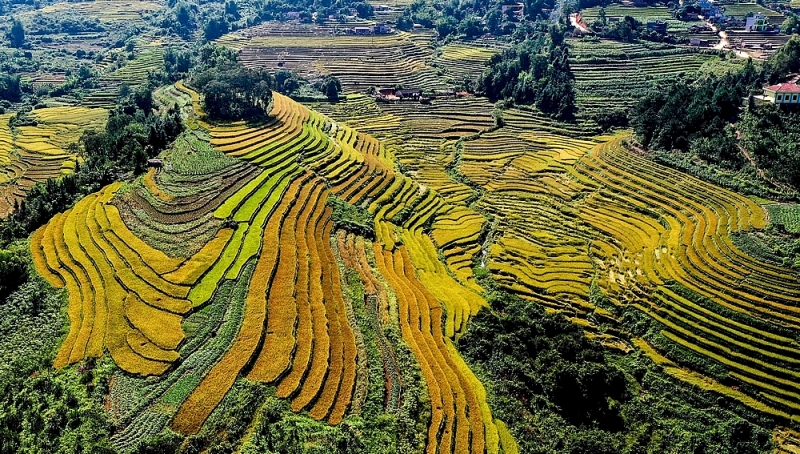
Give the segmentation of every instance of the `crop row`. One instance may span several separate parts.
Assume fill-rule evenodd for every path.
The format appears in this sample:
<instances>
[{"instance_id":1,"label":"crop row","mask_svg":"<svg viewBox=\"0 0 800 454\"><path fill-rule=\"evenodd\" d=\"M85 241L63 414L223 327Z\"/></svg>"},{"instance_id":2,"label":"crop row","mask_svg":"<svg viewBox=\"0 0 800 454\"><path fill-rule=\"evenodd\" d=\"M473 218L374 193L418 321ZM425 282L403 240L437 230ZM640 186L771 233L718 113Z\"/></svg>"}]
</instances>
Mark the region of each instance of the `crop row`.
<instances>
[{"instance_id":1,"label":"crop row","mask_svg":"<svg viewBox=\"0 0 800 454\"><path fill-rule=\"evenodd\" d=\"M476 380L470 379L471 372L455 359L458 355L453 348L449 348L441 330L441 308L436 299L421 282L416 279L411 258L405 247L399 247L393 253L375 244L376 262L381 273L387 280L398 297L401 335L418 359L427 383L433 409L433 414L428 436L427 452L497 452L499 442L496 428L489 415L487 420L488 407L484 408L479 404L480 389L474 388Z\"/></svg>"},{"instance_id":2,"label":"crop row","mask_svg":"<svg viewBox=\"0 0 800 454\"><path fill-rule=\"evenodd\" d=\"M765 226L764 213L754 202L691 177L673 172L622 149L617 142L613 141L584 157L576 167L579 173L590 178L584 182L607 188L584 202L580 216L598 230L619 241L636 261L623 267L628 269L627 276L610 272L609 284L619 292L624 286L653 284L672 279L723 307L765 319L795 326L799 323L797 304L800 300L800 280L791 272L774 265L760 262L739 250L730 240L730 233ZM737 378L763 391L762 396L780 408L799 409L800 394L794 384L800 354L792 341L741 321L733 320L661 287L651 300L636 305L664 326L664 336L689 349L726 365Z\"/></svg>"}]
</instances>

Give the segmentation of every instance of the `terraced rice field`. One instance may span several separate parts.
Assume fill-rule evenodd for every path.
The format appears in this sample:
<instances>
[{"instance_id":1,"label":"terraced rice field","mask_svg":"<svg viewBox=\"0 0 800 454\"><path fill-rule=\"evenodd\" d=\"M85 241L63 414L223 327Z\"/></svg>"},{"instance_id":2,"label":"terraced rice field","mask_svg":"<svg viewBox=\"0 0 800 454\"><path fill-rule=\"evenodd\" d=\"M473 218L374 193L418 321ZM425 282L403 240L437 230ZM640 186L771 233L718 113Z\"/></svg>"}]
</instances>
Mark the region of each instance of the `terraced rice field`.
<instances>
[{"instance_id":1,"label":"terraced rice field","mask_svg":"<svg viewBox=\"0 0 800 454\"><path fill-rule=\"evenodd\" d=\"M592 120L561 124L528 109L506 109L497 124L492 103L473 97L434 100L431 104L380 104L364 95L351 95L341 102L307 107L276 93L268 122L213 125L203 122L200 95L180 83L157 92L159 102L176 101L182 108L190 127L163 156L165 166L131 183L111 185L87 197L35 233L30 241L36 268L53 286L68 289L70 330L54 365L61 367L108 353L124 373L115 375L109 406L121 429L113 439L121 448L167 427L185 434L198 433L239 377L274 385L278 397L288 400L293 410L336 425L363 405L365 336L379 348L374 358L385 379L385 411L402 412L403 375L396 358L401 349L414 356L426 386L431 413L425 433L426 452L515 452L504 423L493 418L484 386L459 356L455 344L486 301L473 269L482 267L499 287L569 316L591 336L614 348L640 348L671 375L715 391L780 418L800 420L800 356L794 334L800 326L800 276L791 269L758 261L737 248L730 235L765 228L768 214L754 201L659 165L624 148L623 136L599 136ZM686 57L684 49L603 43L595 55L574 41L576 73L584 105L593 87L606 87L598 103L624 98L640 87L604 85L590 65L612 66L644 82L668 70L672 56ZM598 320L616 323L612 313L589 302L593 288L602 291L613 304L631 307L656 321L666 342L721 364L740 389L733 390L686 369L642 339L625 340L598 326ZM329 198L337 198L372 215L374 238L337 230ZM64 134L36 141L30 130L0 139L12 157L16 146L59 156ZM794 207L770 208L773 221L794 225ZM386 46L418 46L411 35L394 35ZM292 46L278 33L246 39ZM366 334L352 314L361 309L375 334ZM346 276L355 275L365 293L354 299ZM44 125L60 112L35 110ZM442 55L473 52L454 45ZM386 336L383 327L395 327L397 336Z\"/></svg>"},{"instance_id":2,"label":"terraced rice field","mask_svg":"<svg viewBox=\"0 0 800 454\"><path fill-rule=\"evenodd\" d=\"M686 32L693 25L698 24L678 20L673 17L668 7L664 6L634 7L636 6L612 6L604 7L606 18L615 18L621 21L624 17L629 16L646 25L649 21L665 21L667 24L667 31L672 34ZM585 22L589 24L599 20L599 15L600 7L594 7L582 10L581 14Z\"/></svg>"},{"instance_id":3,"label":"terraced rice field","mask_svg":"<svg viewBox=\"0 0 800 454\"><path fill-rule=\"evenodd\" d=\"M91 1L74 3L70 2L58 3L41 8L35 12L44 14L68 11L68 12L86 17L95 17L104 22L116 23L123 22L144 22L143 15L148 15L164 8L164 5L157 2L153 2L141 0L95 0Z\"/></svg>"},{"instance_id":4,"label":"terraced rice field","mask_svg":"<svg viewBox=\"0 0 800 454\"><path fill-rule=\"evenodd\" d=\"M775 25L781 25L786 18L780 13L767 8L754 2L752 3L740 3L724 5L724 9L723 10L726 15L738 18L743 18L751 14L763 14L769 22Z\"/></svg>"},{"instance_id":5,"label":"terraced rice field","mask_svg":"<svg viewBox=\"0 0 800 454\"><path fill-rule=\"evenodd\" d=\"M127 84L131 86L135 86L147 81L147 77L148 71L152 71L157 69L163 64L163 51L159 48L146 48L136 55L134 59L128 62L122 67L114 72L108 73L103 76L103 80Z\"/></svg>"},{"instance_id":6,"label":"terraced rice field","mask_svg":"<svg viewBox=\"0 0 800 454\"><path fill-rule=\"evenodd\" d=\"M436 60L443 69L455 79L460 81L468 78L472 80L476 80L484 70L488 61L494 55L502 52L502 48L496 45L490 44L483 46L469 45L461 43L451 43L442 47L439 51L440 53Z\"/></svg>"},{"instance_id":7,"label":"terraced rice field","mask_svg":"<svg viewBox=\"0 0 800 454\"><path fill-rule=\"evenodd\" d=\"M600 333L585 317L605 313L588 302L593 282L616 303L634 306L661 324L663 336L683 348L722 364L747 392L733 392L720 385L713 389L769 413L793 419L799 394L794 387L796 344L794 332L785 327L798 327L795 307L800 294L800 277L795 271L759 261L735 247L729 234L765 227L766 215L753 201L658 165L623 148L620 138L592 136L591 123L583 127L554 124L525 111L507 110L503 113L505 127L469 137L460 145L444 131L449 129L448 116L441 111L470 112L467 102L438 111L435 104L426 110L376 105L361 97L326 108L329 114L378 135L410 176L439 190L448 184L462 183L464 198L449 198L453 204L466 204L463 210L435 219L430 238L442 249L444 262L458 277L459 264L483 265L501 287L573 317L590 335L613 347L629 348L609 333ZM792 225L793 207L770 207L774 220ZM415 137L427 137L418 149L404 133L404 125L413 125ZM474 105L475 119L487 118L491 110ZM675 376L693 383L703 376L675 372ZM410 237L402 236L402 246L412 252L417 247ZM414 261L420 279L425 282L423 269ZM489 228L487 241L480 231ZM384 253L385 260L400 261ZM435 169L439 169L438 178L431 178ZM494 220L487 226L484 216Z\"/></svg>"},{"instance_id":8,"label":"terraced rice field","mask_svg":"<svg viewBox=\"0 0 800 454\"><path fill-rule=\"evenodd\" d=\"M66 148L77 140L84 131L93 129L98 130L103 128L108 114L105 109L93 109L82 107L53 107L34 110L30 115L40 124L36 126L24 126L12 129L8 125L10 114L0 116L0 194L0 217L6 216L13 208L16 201L22 200L27 192L37 183L71 173L80 158Z\"/></svg>"},{"instance_id":9,"label":"terraced rice field","mask_svg":"<svg viewBox=\"0 0 800 454\"><path fill-rule=\"evenodd\" d=\"M246 66L274 69L281 67L293 70L306 77L317 77L321 75L333 75L339 77L346 93L363 92L370 87L402 85L409 87L437 90L443 90L448 88L436 71L428 63L433 55L430 32L400 32L388 35L360 36L320 34L318 30L313 33L302 28L286 28L278 24L267 24L251 29L247 29L228 34L218 39L216 43L241 51L240 58Z\"/></svg>"},{"instance_id":10,"label":"terraced rice field","mask_svg":"<svg viewBox=\"0 0 800 454\"><path fill-rule=\"evenodd\" d=\"M486 265L500 285L559 310L581 315L597 309L587 305L589 286L594 278L617 304L631 304L663 325L663 336L689 350L724 364L735 378L757 390L758 406L776 414L795 415L797 394L792 381L797 344L780 326L797 327L795 304L800 295L800 281L796 272L754 260L731 243L729 233L765 227L764 211L752 201L659 166L622 148L618 138L599 145L571 142L573 152L542 157L549 162L528 168L514 161L520 155L497 156L490 161L504 161L501 171L481 181L479 174L474 177L487 191L479 206L496 217L495 236ZM492 136L466 143L462 169L469 177L470 148ZM731 321L730 311L748 314ZM682 290L666 283L677 282ZM542 151L521 154L542 155Z\"/></svg>"},{"instance_id":11,"label":"terraced rice field","mask_svg":"<svg viewBox=\"0 0 800 454\"><path fill-rule=\"evenodd\" d=\"M150 173L123 190L119 183L90 196L35 233L31 246L38 269L55 286L68 288L71 329L55 364L59 367L107 352L129 376L159 376L143 384L120 375L120 386L133 387L122 394L112 392L118 417L130 426L114 438L123 447L143 433L156 433L167 424L181 433L196 433L239 376L277 385L277 395L290 400L294 411L308 411L313 418L337 424L359 403L355 385L363 380L358 364L361 333L348 314L354 301L344 300L339 263L345 256L353 269L358 269L370 292L375 323L400 323L402 336L422 366L434 408L427 443L428 452L499 452L501 441L482 385L457 354L452 341L464 332L470 317L486 304L476 283L452 277L438 258L435 244L422 228L438 219L458 219L467 207L448 202L442 195L393 170L393 156L375 139L275 93L273 120L258 126L235 124L191 130L166 157L165 171ZM358 237L334 249L331 210L325 202L332 195L374 213L376 237L373 243ZM239 326L216 322L228 340L227 350L193 331L186 337L180 321L211 315L219 304ZM401 397L392 343L384 339L387 408L396 408ZM197 160L207 164L203 171L180 162L197 153L204 139L209 146ZM177 235L192 253L179 256L164 243ZM175 91L176 96L197 97L183 85ZM137 403L125 394L148 396ZM483 221L478 215L473 225L479 232Z\"/></svg>"},{"instance_id":12,"label":"terraced rice field","mask_svg":"<svg viewBox=\"0 0 800 454\"><path fill-rule=\"evenodd\" d=\"M648 90L656 88L660 82L666 78L680 74L691 74L699 70L702 65L716 55L716 51L654 43L638 44L629 44L610 41L586 42L579 40L570 40L570 65L575 77L576 100L582 111L582 115L591 115L612 106L622 108L630 106Z\"/></svg>"}]
</instances>

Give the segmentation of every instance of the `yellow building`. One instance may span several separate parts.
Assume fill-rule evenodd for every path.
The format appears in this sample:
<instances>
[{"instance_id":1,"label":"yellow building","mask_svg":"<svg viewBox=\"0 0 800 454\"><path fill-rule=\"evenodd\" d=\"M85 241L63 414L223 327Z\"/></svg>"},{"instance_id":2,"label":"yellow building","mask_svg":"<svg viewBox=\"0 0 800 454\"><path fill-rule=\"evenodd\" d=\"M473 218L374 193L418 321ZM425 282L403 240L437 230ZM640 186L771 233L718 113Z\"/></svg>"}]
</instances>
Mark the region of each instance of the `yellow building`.
<instances>
[{"instance_id":1,"label":"yellow building","mask_svg":"<svg viewBox=\"0 0 800 454\"><path fill-rule=\"evenodd\" d=\"M764 88L764 99L767 101L778 104L800 104L800 87L794 83L781 83L783 84L772 85Z\"/></svg>"}]
</instances>

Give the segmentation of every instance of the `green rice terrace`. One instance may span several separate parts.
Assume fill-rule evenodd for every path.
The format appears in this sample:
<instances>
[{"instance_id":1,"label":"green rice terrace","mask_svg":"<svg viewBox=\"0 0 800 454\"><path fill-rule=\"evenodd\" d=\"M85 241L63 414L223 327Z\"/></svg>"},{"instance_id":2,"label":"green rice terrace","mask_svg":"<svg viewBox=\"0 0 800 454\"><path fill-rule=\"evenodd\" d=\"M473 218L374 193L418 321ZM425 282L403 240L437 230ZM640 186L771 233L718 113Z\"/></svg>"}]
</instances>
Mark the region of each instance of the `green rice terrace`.
<instances>
[{"instance_id":1,"label":"green rice terrace","mask_svg":"<svg viewBox=\"0 0 800 454\"><path fill-rule=\"evenodd\" d=\"M570 2L311 2L91 0L74 4L47 0L35 4L0 2L0 453L424 453L429 454L800 453L800 114L792 97L800 71L800 21L789 5L724 4L728 17L763 12L775 30L731 33L730 38L781 44L754 59L729 46L706 2L601 4L586 0ZM710 33L720 44L689 43Z\"/></svg>"}]
</instances>

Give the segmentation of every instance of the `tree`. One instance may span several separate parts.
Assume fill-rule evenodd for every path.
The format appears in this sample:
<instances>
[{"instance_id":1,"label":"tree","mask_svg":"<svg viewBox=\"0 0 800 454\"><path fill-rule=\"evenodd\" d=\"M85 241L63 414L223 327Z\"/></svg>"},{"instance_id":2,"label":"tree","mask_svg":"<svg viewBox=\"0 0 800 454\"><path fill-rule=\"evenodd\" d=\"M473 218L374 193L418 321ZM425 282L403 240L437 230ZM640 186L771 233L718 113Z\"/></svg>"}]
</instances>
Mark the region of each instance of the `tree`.
<instances>
[{"instance_id":1,"label":"tree","mask_svg":"<svg viewBox=\"0 0 800 454\"><path fill-rule=\"evenodd\" d=\"M240 19L241 17L237 3L233 0L229 0L225 5L225 14L230 17L235 21Z\"/></svg>"},{"instance_id":2,"label":"tree","mask_svg":"<svg viewBox=\"0 0 800 454\"><path fill-rule=\"evenodd\" d=\"M229 28L228 24L224 17L214 17L209 20L204 28L204 35L206 40L211 41L216 39L228 32Z\"/></svg>"},{"instance_id":3,"label":"tree","mask_svg":"<svg viewBox=\"0 0 800 454\"><path fill-rule=\"evenodd\" d=\"M193 75L190 82L204 97L205 109L210 118L224 120L254 119L265 115L272 98L272 87L276 86L273 78L266 70L244 68L239 62L232 60L220 65L208 68ZM216 52L209 52L210 62L219 63L213 56Z\"/></svg>"},{"instance_id":4,"label":"tree","mask_svg":"<svg viewBox=\"0 0 800 454\"><path fill-rule=\"evenodd\" d=\"M11 292L17 288L28 279L28 264L25 258L25 248L22 246L13 246L8 249L0 249L0 300L4 300Z\"/></svg>"},{"instance_id":5,"label":"tree","mask_svg":"<svg viewBox=\"0 0 800 454\"><path fill-rule=\"evenodd\" d=\"M278 92L285 94L290 94L301 86L296 74L290 71L284 69L280 69L274 73L275 83L275 87Z\"/></svg>"},{"instance_id":6,"label":"tree","mask_svg":"<svg viewBox=\"0 0 800 454\"><path fill-rule=\"evenodd\" d=\"M800 17L792 12L787 13L787 18L782 24L780 29L781 33L788 35L796 34L800 33Z\"/></svg>"},{"instance_id":7,"label":"tree","mask_svg":"<svg viewBox=\"0 0 800 454\"><path fill-rule=\"evenodd\" d=\"M769 78L771 82L776 82L784 78L787 74L800 71L800 36L794 35L783 47L771 57L767 63L766 68Z\"/></svg>"},{"instance_id":8,"label":"tree","mask_svg":"<svg viewBox=\"0 0 800 454\"><path fill-rule=\"evenodd\" d=\"M480 19L474 16L473 16L466 19L459 24L458 27L459 32L464 34L468 38L474 37L483 34L483 28Z\"/></svg>"},{"instance_id":9,"label":"tree","mask_svg":"<svg viewBox=\"0 0 800 454\"><path fill-rule=\"evenodd\" d=\"M451 16L446 16L436 21L436 28L439 38L444 38L448 36L457 30L458 24L457 20Z\"/></svg>"},{"instance_id":10,"label":"tree","mask_svg":"<svg viewBox=\"0 0 800 454\"><path fill-rule=\"evenodd\" d=\"M358 17L362 18L366 18L370 17L374 15L374 9L372 5L366 2L357 2L350 5L357 11Z\"/></svg>"},{"instance_id":11,"label":"tree","mask_svg":"<svg viewBox=\"0 0 800 454\"><path fill-rule=\"evenodd\" d=\"M12 20L12 26L8 34L8 38L10 42L11 47L18 48L23 47L25 40L25 32L22 23L16 18Z\"/></svg>"},{"instance_id":12,"label":"tree","mask_svg":"<svg viewBox=\"0 0 800 454\"><path fill-rule=\"evenodd\" d=\"M321 92L327 96L330 101L338 100L342 88L340 80L334 76L327 76L322 82L320 89Z\"/></svg>"},{"instance_id":13,"label":"tree","mask_svg":"<svg viewBox=\"0 0 800 454\"><path fill-rule=\"evenodd\" d=\"M20 101L22 95L21 86L21 79L20 75L1 74L0 77L0 99L15 102Z\"/></svg>"}]
</instances>

